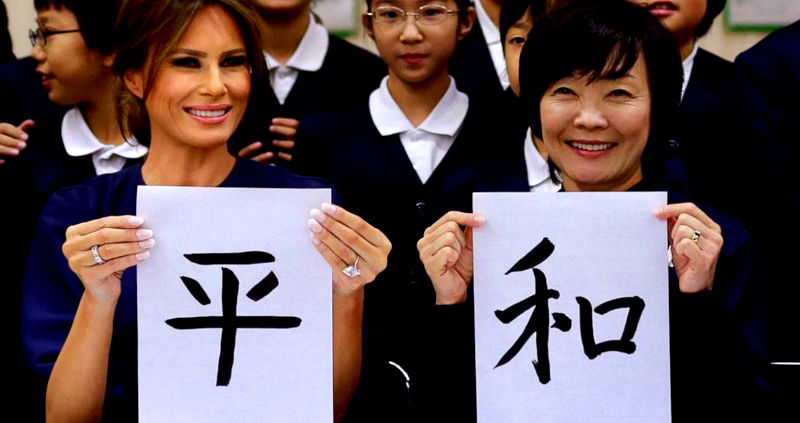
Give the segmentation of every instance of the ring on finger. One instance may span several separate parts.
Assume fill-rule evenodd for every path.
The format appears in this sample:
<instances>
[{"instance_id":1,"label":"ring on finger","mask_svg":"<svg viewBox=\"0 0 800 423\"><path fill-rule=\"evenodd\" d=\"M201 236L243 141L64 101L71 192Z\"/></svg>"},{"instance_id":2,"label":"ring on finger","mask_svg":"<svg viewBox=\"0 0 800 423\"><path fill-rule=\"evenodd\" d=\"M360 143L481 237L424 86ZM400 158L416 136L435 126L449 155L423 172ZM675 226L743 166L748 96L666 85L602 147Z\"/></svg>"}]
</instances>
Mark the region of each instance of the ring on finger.
<instances>
[{"instance_id":1,"label":"ring on finger","mask_svg":"<svg viewBox=\"0 0 800 423\"><path fill-rule=\"evenodd\" d=\"M350 278L353 279L358 277L361 273L357 266L360 259L360 258L361 257L357 256L353 264L346 267L342 269L342 272Z\"/></svg>"},{"instance_id":2,"label":"ring on finger","mask_svg":"<svg viewBox=\"0 0 800 423\"><path fill-rule=\"evenodd\" d=\"M701 236L701 232L696 230L695 229L690 237L690 241L697 243L699 240Z\"/></svg>"},{"instance_id":3,"label":"ring on finger","mask_svg":"<svg viewBox=\"0 0 800 423\"><path fill-rule=\"evenodd\" d=\"M102 258L99 252L99 246L96 244L91 247L91 253L94 261L96 265L101 265L106 263L106 260Z\"/></svg>"}]
</instances>

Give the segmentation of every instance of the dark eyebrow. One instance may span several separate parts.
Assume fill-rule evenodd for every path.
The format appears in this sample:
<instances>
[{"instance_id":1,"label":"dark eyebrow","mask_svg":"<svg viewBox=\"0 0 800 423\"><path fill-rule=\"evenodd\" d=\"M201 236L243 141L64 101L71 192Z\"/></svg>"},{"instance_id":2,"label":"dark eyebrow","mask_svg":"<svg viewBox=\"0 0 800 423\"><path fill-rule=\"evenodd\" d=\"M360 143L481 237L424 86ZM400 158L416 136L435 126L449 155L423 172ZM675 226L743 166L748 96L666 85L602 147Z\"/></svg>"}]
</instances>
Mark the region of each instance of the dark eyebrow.
<instances>
[{"instance_id":1,"label":"dark eyebrow","mask_svg":"<svg viewBox=\"0 0 800 423\"><path fill-rule=\"evenodd\" d=\"M226 58L232 56L240 54L246 54L247 52L245 48L237 48L239 49L235 49L224 52L221 56L222 58Z\"/></svg>"},{"instance_id":2,"label":"dark eyebrow","mask_svg":"<svg viewBox=\"0 0 800 423\"><path fill-rule=\"evenodd\" d=\"M174 54L185 54L198 57L204 58L208 56L207 52L189 49L177 49ZM246 48L239 48L223 52L221 55L223 58L242 53L246 53Z\"/></svg>"}]
</instances>

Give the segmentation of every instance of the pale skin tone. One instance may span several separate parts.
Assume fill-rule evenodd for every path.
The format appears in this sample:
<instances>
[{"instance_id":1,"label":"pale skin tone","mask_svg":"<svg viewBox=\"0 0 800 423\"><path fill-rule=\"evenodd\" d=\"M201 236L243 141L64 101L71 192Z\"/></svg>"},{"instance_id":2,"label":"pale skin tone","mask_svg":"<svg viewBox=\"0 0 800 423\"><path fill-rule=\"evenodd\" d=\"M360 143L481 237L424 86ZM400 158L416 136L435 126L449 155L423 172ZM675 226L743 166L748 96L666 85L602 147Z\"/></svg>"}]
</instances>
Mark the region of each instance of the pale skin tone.
<instances>
[{"instance_id":1,"label":"pale skin tone","mask_svg":"<svg viewBox=\"0 0 800 423\"><path fill-rule=\"evenodd\" d=\"M38 45L33 48L31 56L38 61L37 73L43 77L50 100L57 104L78 106L91 131L101 142L111 145L118 145L125 141L118 126L114 106L114 78L110 70L113 59L112 55L105 55L88 47L79 32L72 32L47 36L47 44L43 46ZM23 149L27 147L28 132L35 124L34 120L27 119L17 125L6 123L0 123L0 165L6 161L3 157L17 157ZM60 9L48 8L37 12L37 23L43 31L71 30L78 27L76 18L72 12L65 8Z\"/></svg>"},{"instance_id":2,"label":"pale skin tone","mask_svg":"<svg viewBox=\"0 0 800 423\"><path fill-rule=\"evenodd\" d=\"M310 23L311 0L251 0L258 13L259 21L262 37L262 44L267 52L280 63L285 65L296 51ZM295 138L299 124L299 120L283 117L272 119L269 131L277 137L270 144L279 150L274 152L270 151L259 153L264 145L260 140L248 145L238 152L239 157L248 158L266 164L272 164L277 153L277 157L285 161L292 161L292 156L291 152L295 145Z\"/></svg>"},{"instance_id":3,"label":"pale skin tone","mask_svg":"<svg viewBox=\"0 0 800 423\"><path fill-rule=\"evenodd\" d=\"M564 179L565 191L624 191L641 181L641 152L649 132L650 104L646 70L641 59L642 66L631 71L632 76L613 80L601 80L589 83L583 78L575 76L556 81L541 99L541 113L544 145L552 159L558 164ZM457 212L449 212L426 230L424 235L417 245L421 260L434 286L437 304L456 304L464 301L473 274L472 229L485 224L485 219L479 215ZM716 265L723 243L721 228L692 202L664 206L653 213L658 218L668 222L668 236L681 292L693 293L712 289ZM603 153L586 155L570 145L577 139L589 143L604 141L616 144ZM702 235L696 242L690 239L696 230Z\"/></svg>"},{"instance_id":4,"label":"pale skin tone","mask_svg":"<svg viewBox=\"0 0 800 423\"><path fill-rule=\"evenodd\" d=\"M151 153L141 171L147 184L198 186L215 186L226 178L236 160L226 152L226 142L244 111L250 85L250 80L243 39L232 17L218 6L207 6L198 13L179 42L177 49L157 70L152 89L145 101L151 123ZM47 388L47 420L61 422L88 422L100 420L105 394L110 344L113 331L113 319L120 293L120 282L124 271L149 257L149 250L155 243L155 235L138 216L108 216L68 227L62 250L71 268L82 282L85 289L68 337L56 361ZM391 244L381 232L340 207L325 204L313 211L314 223L309 222L312 243L333 269L334 410L338 419L343 415L358 383L361 357L361 325L363 302L363 287L385 268ZM222 122L199 122L185 109L223 106L229 117ZM143 72L133 69L125 73L125 84L134 95L142 95L145 85ZM358 254L361 275L352 279L341 273L341 269L355 261ZM95 244L106 264L95 264L90 249Z\"/></svg>"},{"instance_id":5,"label":"pale skin tone","mask_svg":"<svg viewBox=\"0 0 800 423\"><path fill-rule=\"evenodd\" d=\"M413 16L406 16L406 21L395 24L376 22L366 14L362 16L362 21L367 33L375 42L381 57L388 66L389 79L387 83L390 94L413 126L420 126L430 114L451 85L447 62L455 50L456 44L468 34L474 21L474 9L470 8L466 16L460 19L454 14L449 16L441 23L434 25L426 25L418 23ZM429 4L439 4L455 10L456 4L452 1L430 1L408 0L384 1L379 0L371 2L370 11L382 6L393 6L413 13L421 6ZM407 55L415 55L420 59L412 63L403 58Z\"/></svg>"}]
</instances>

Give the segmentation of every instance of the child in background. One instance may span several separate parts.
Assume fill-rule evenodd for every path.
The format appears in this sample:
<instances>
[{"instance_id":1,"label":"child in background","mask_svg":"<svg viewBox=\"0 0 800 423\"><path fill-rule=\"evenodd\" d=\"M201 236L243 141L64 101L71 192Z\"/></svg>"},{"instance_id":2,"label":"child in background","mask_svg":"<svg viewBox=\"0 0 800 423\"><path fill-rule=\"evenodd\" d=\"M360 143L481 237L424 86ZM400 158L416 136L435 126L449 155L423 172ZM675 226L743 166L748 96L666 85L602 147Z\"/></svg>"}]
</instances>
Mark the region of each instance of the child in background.
<instances>
[{"instance_id":1,"label":"child in background","mask_svg":"<svg viewBox=\"0 0 800 423\"><path fill-rule=\"evenodd\" d=\"M468 0L369 0L363 22L367 32L375 41L381 57L388 66L389 74L364 102L347 110L315 116L301 122L294 164L300 172L326 178L336 185L343 205L368 220L389 237L393 245L387 269L365 291L365 318L364 361L361 386L348 415L349 421L429 421L439 412L438 400L451 394L434 389L442 376L430 363L429 338L435 335L436 322L442 319L461 319L467 306L441 307L435 304L432 286L418 257L416 244L424 229L450 209L469 210L477 174L486 159L508 139L501 121L495 104L482 104L460 91L449 72L449 64L458 44L469 32L475 20L475 13ZM451 385L470 386L466 374L446 382Z\"/></svg>"},{"instance_id":2,"label":"child in background","mask_svg":"<svg viewBox=\"0 0 800 423\"><path fill-rule=\"evenodd\" d=\"M330 34L312 12L312 0L249 0L257 13L262 33L262 43L270 75L271 89L263 91L265 121L271 124L240 131L249 135L234 142L233 148L237 150L249 141L258 140L239 151L239 155L265 163L275 162L291 167L292 150L299 121L316 113L335 110L346 105L364 101L387 71L382 61L373 54Z\"/></svg>"}]
</instances>

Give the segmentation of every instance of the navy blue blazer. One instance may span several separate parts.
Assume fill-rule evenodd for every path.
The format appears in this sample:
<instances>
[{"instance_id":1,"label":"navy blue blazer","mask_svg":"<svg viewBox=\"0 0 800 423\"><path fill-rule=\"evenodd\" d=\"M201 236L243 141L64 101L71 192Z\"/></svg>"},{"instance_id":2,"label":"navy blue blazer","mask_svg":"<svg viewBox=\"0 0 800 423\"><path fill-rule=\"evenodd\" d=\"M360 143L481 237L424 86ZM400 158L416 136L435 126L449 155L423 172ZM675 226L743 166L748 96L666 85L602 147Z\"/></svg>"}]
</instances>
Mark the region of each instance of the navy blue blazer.
<instances>
[{"instance_id":1,"label":"navy blue blazer","mask_svg":"<svg viewBox=\"0 0 800 423\"><path fill-rule=\"evenodd\" d=\"M459 90L467 94L471 97L476 95L494 97L501 95L504 91L496 71L485 39L480 25L476 21L468 35L458 43L456 50L449 63L449 71L456 81Z\"/></svg>"},{"instance_id":2,"label":"navy blue blazer","mask_svg":"<svg viewBox=\"0 0 800 423\"><path fill-rule=\"evenodd\" d=\"M695 58L693 69L681 103L675 137L680 147L678 156L685 162L690 186L690 197L696 202L707 205L734 217L749 228L754 221L752 205L741 201L740 192L757 192L758 178L754 178L759 161L754 159L750 152L749 141L734 125L735 108L734 69L733 64L703 49L699 49Z\"/></svg>"},{"instance_id":3,"label":"navy blue blazer","mask_svg":"<svg viewBox=\"0 0 800 423\"><path fill-rule=\"evenodd\" d=\"M384 233L393 243L387 269L366 287L364 357L361 388L350 409L347 421L415 421L426 414L419 407L418 397L422 357L431 352L424 342L424 328L429 324L434 303L434 294L432 285L418 257L416 246L425 229L450 210L470 211L471 197L482 160L501 144L488 141L505 138L470 101L469 111L457 139L426 183L421 182L397 135L382 137L374 125L367 104L358 105L346 111L323 114L308 118L301 123L294 163L299 173L323 177L336 185L343 207L357 214ZM410 395L407 389L403 373L390 362L399 366L410 376Z\"/></svg>"},{"instance_id":4,"label":"navy blue blazer","mask_svg":"<svg viewBox=\"0 0 800 423\"><path fill-rule=\"evenodd\" d=\"M800 319L796 309L795 299L800 297L800 284L796 283L794 263L799 250L793 241L800 238L800 178L797 169L800 158L800 115L797 100L800 96L800 20L769 35L753 47L739 55L735 60L736 72L738 119L741 130L748 140L748 152L755 158L762 158L768 165L752 175L758 182L764 195L760 205L764 213L754 235L760 239L770 280L769 289L772 357L774 361L800 361L800 345L796 342ZM787 386L794 386L795 396L800 391L797 387L797 371L792 380L787 379ZM770 225L763 225L764 221L779 222L779 231Z\"/></svg>"},{"instance_id":5,"label":"navy blue blazer","mask_svg":"<svg viewBox=\"0 0 800 423\"><path fill-rule=\"evenodd\" d=\"M135 165L116 173L97 177L80 185L59 190L49 201L39 222L29 261L23 289L22 327L26 358L35 371L38 383L44 386L68 334L84 289L82 283L70 269L61 251L67 227L105 216L135 214L137 187L144 184L141 173L141 165ZM108 382L104 405L103 422L137 422L137 325L136 302L136 267L124 271L121 284L122 290L114 317L114 331L110 350ZM325 182L317 179L300 177L282 168L266 166L247 160L239 160L220 187L305 188L332 188Z\"/></svg>"},{"instance_id":6,"label":"navy blue blazer","mask_svg":"<svg viewBox=\"0 0 800 423\"><path fill-rule=\"evenodd\" d=\"M28 132L30 136L27 147L19 155L0 166L0 197L7 201L7 206L0 208L0 220L15 223L6 227L6 235L0 242L0 266L3 270L3 278L9 295L4 296L2 309L5 316L3 327L6 333L11 334L10 342L12 354L16 356L15 365L10 366L19 379L17 386L23 387L30 384L31 377L26 373L23 362L19 330L20 296L23 277L37 220L47 201L54 192L66 186L76 185L96 176L91 156L73 157L67 154L61 136L62 112L49 119L41 118ZM11 402L16 406L24 407L30 418L21 420L43 421L44 404L38 395L32 394L23 400ZM26 391L22 388L14 394ZM139 161L128 160L128 164Z\"/></svg>"},{"instance_id":7,"label":"navy blue blazer","mask_svg":"<svg viewBox=\"0 0 800 423\"><path fill-rule=\"evenodd\" d=\"M317 113L341 109L349 105L367 101L368 96L378 85L387 72L386 66L380 58L365 50L335 36L329 35L329 46L321 68L315 72L300 71L297 79L283 105L281 105L266 79L266 86L260 87L263 112L257 114L258 118L248 123L232 138L230 151L234 152L257 140L270 142L275 136L268 132L273 117L286 117L300 120ZM272 150L269 146L264 151Z\"/></svg>"},{"instance_id":8,"label":"navy blue blazer","mask_svg":"<svg viewBox=\"0 0 800 423\"><path fill-rule=\"evenodd\" d=\"M33 119L38 125L47 122L63 114L68 108L64 106L55 105L49 99L46 91L42 85L41 77L35 73L37 62L31 57L27 57L12 61L0 66L0 90L3 94L3 100L0 104L0 121L17 125L26 119Z\"/></svg>"}]
</instances>

